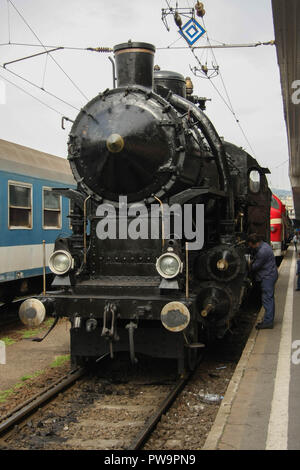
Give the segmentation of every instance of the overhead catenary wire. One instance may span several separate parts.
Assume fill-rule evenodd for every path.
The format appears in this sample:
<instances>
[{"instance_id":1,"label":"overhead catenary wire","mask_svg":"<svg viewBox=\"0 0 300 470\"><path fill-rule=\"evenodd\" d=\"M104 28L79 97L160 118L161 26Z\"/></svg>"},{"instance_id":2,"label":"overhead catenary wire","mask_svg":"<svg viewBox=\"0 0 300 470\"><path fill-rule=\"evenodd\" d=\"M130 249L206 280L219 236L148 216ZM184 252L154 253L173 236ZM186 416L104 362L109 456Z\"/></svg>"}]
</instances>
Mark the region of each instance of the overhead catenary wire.
<instances>
[{"instance_id":1,"label":"overhead catenary wire","mask_svg":"<svg viewBox=\"0 0 300 470\"><path fill-rule=\"evenodd\" d=\"M221 92L210 77L208 77L209 81L223 102L232 114L245 140L247 144L251 150L254 156L256 156L256 153L253 148L239 120L235 111L230 97L223 77L214 52L212 46L207 30L204 18L202 18L203 26L206 31L208 46L211 50L213 58L217 67L218 67L218 71L225 93L227 100L224 97ZM189 47L198 64L202 67L201 63L195 52L193 47L189 45Z\"/></svg>"},{"instance_id":2,"label":"overhead catenary wire","mask_svg":"<svg viewBox=\"0 0 300 470\"><path fill-rule=\"evenodd\" d=\"M5 81L7 82L21 91L49 109L62 116L64 116L64 113L61 112L54 108L50 105L41 100L26 90L10 80L0 74L0 78Z\"/></svg>"},{"instance_id":3,"label":"overhead catenary wire","mask_svg":"<svg viewBox=\"0 0 300 470\"><path fill-rule=\"evenodd\" d=\"M208 46L192 46L193 49L204 49L227 48L244 48L248 47L271 46L275 46L275 40L272 40L265 42L258 41L254 43L238 44L227 44L221 41L210 39ZM175 49L173 50L187 49L192 48L189 46L171 47L172 43L171 45L163 47L157 47L156 50L160 50ZM176 7L172 7L169 1L165 0L169 10L169 14L178 11L178 6L176 1ZM186 0L187 6L192 13L194 11L194 7L191 7L189 0ZM211 42L212 41L219 43L218 45L212 45ZM180 12L184 9L179 9L180 13L184 16L186 16L186 14ZM204 19L204 17L202 17L203 24L206 30ZM193 15L194 18L194 12Z\"/></svg>"},{"instance_id":4,"label":"overhead catenary wire","mask_svg":"<svg viewBox=\"0 0 300 470\"><path fill-rule=\"evenodd\" d=\"M222 81L223 85L226 90L226 94L228 99L230 99L228 103L218 88L215 84L212 79L209 78L209 81L217 93L220 98L231 113L232 113L237 124L240 129L243 136L254 156L255 156L255 152L243 128L241 125L239 120L235 112L233 107L223 79L219 68L220 77ZM194 52L193 50L192 52L196 60L200 66L201 67L202 65L199 59Z\"/></svg>"},{"instance_id":5,"label":"overhead catenary wire","mask_svg":"<svg viewBox=\"0 0 300 470\"><path fill-rule=\"evenodd\" d=\"M10 19L10 15L9 0L7 0L7 11L8 27L8 31L9 45L11 41L11 34Z\"/></svg>"},{"instance_id":6,"label":"overhead catenary wire","mask_svg":"<svg viewBox=\"0 0 300 470\"><path fill-rule=\"evenodd\" d=\"M273 170L277 169L282 166L288 162L289 162L289 159L286 160L278 165L274 167L269 168L272 170Z\"/></svg>"},{"instance_id":7,"label":"overhead catenary wire","mask_svg":"<svg viewBox=\"0 0 300 470\"><path fill-rule=\"evenodd\" d=\"M255 48L261 46L275 46L275 40L272 40L265 42L258 41L253 43L234 43L230 44L215 40L213 41L221 43L217 45L211 45L191 46L193 47L185 46L179 46L171 47L183 37L181 35L180 37L167 46L160 46L156 47L156 50L184 50L191 49L195 50L202 49L219 49L242 48ZM29 43L9 42L4 43L0 43L0 47L3 46L14 46L35 47L56 48L54 49L70 50L85 51L98 52L109 53L113 52L113 48L105 46L91 47L81 47L58 45L44 45Z\"/></svg>"},{"instance_id":8,"label":"overhead catenary wire","mask_svg":"<svg viewBox=\"0 0 300 470\"><path fill-rule=\"evenodd\" d=\"M275 41L273 40L264 43L260 42L247 44L227 44L216 41L220 43L219 45L213 46L209 37L203 16L202 18L203 26L206 31L207 45L203 46L193 46L186 41L188 45L184 47L172 47L175 41L166 47L158 47L157 50L167 50L190 49L195 59L200 67L200 70L204 70L203 68L202 59L204 54L204 50L201 56L201 59L196 55L195 50L200 49L206 49L211 51L215 64L214 69L219 73L220 77L225 94L225 98L212 79L213 75L209 76L206 72L206 78L208 79L222 101L231 113L243 136L247 144L251 150L254 156L256 156L256 152L255 152L245 131L241 124L233 106L232 102L221 71L214 53L214 48L222 48L245 47L256 47L264 45L275 45ZM169 1L165 0L171 13L175 10L170 5ZM177 10L177 3L176 5L176 12ZM207 63L207 57L206 60Z\"/></svg>"},{"instance_id":9,"label":"overhead catenary wire","mask_svg":"<svg viewBox=\"0 0 300 470\"><path fill-rule=\"evenodd\" d=\"M159 47L155 48L158 50L184 50L191 49L195 50L202 49L220 49L241 48L255 48L261 46L271 46L275 45L275 41L273 40L269 40L271 41L264 42L258 41L254 43L240 43L232 44L222 43L218 45L213 45L191 46L179 46L173 47L169 46Z\"/></svg>"},{"instance_id":10,"label":"overhead catenary wire","mask_svg":"<svg viewBox=\"0 0 300 470\"><path fill-rule=\"evenodd\" d=\"M253 148L237 116L235 111L227 88L221 71L219 67L219 73L227 99L231 109L231 111L242 134L249 147L255 156L256 153ZM217 60L214 52L212 49L212 54L215 61L217 64ZM207 35L207 39L210 46L211 46L211 42L208 33ZM204 18L202 18L204 27L207 30ZM214 85L211 79L210 82Z\"/></svg>"},{"instance_id":11,"label":"overhead catenary wire","mask_svg":"<svg viewBox=\"0 0 300 470\"><path fill-rule=\"evenodd\" d=\"M235 118L237 119L236 117L232 103L223 78L222 73L219 67L218 68L219 73L225 92L226 96L232 112ZM209 46L210 46L213 58L216 64L218 64L215 54L212 48L211 42L209 36L207 32L206 24L205 23L204 18L202 18L203 24L206 31L207 39Z\"/></svg>"},{"instance_id":12,"label":"overhead catenary wire","mask_svg":"<svg viewBox=\"0 0 300 470\"><path fill-rule=\"evenodd\" d=\"M45 83L45 79L47 67L48 61L48 55L46 55L44 69L43 73L42 82L41 89L44 90Z\"/></svg>"},{"instance_id":13,"label":"overhead catenary wire","mask_svg":"<svg viewBox=\"0 0 300 470\"><path fill-rule=\"evenodd\" d=\"M1 65L0 64L0 68L14 76L18 78L31 85L54 98L68 106L78 111L80 111L80 109L73 105L69 103L63 99L48 91L31 81L12 71L6 68L5 68Z\"/></svg>"},{"instance_id":14,"label":"overhead catenary wire","mask_svg":"<svg viewBox=\"0 0 300 470\"><path fill-rule=\"evenodd\" d=\"M24 17L11 0L7 0L9 29L9 42L1 45L11 45L28 46L43 47L47 58L49 54L50 58L51 58L83 96L88 99L86 96L52 56L46 48L59 48L71 50L105 52L109 52L113 49L100 47L95 48L89 47L84 48L80 47L64 46L52 46L44 45ZM12 43L11 41L9 5L11 5L15 10L38 41L40 44L18 43ZM204 46L172 47L180 38L167 47L158 47L157 50L168 49L185 49L189 48L198 62L200 62L195 53L195 50L200 49L204 49L211 50L216 63L217 61L213 51L214 48L248 47L257 47L261 45L274 45L276 41L270 41L266 43L238 44L227 44L215 41L221 43L218 45L213 45L207 33L208 45ZM221 99L232 114L252 152L255 153L245 132L242 127L233 107L231 100L221 72L219 69L220 78L225 91L226 99L212 80L210 79L211 84ZM79 111L79 109L48 91L44 89L47 61L46 61L43 73L42 86L41 87L8 69L6 71L13 74L17 77L38 88L42 91L46 93L65 104ZM176 10L178 5L176 3L176 8L171 8L171 2L166 0L167 5L171 11ZM203 24L206 30L204 19L202 17ZM188 1L186 2L190 5Z\"/></svg>"},{"instance_id":15,"label":"overhead catenary wire","mask_svg":"<svg viewBox=\"0 0 300 470\"><path fill-rule=\"evenodd\" d=\"M33 54L16 59L13 60L5 63L3 65L5 68L8 65L29 59L34 58L38 56L44 55L48 56L50 52L54 52L58 50L61 50L61 48L56 48L45 51Z\"/></svg>"},{"instance_id":16,"label":"overhead catenary wire","mask_svg":"<svg viewBox=\"0 0 300 470\"><path fill-rule=\"evenodd\" d=\"M182 39L183 39L181 35L180 37L179 37L170 44L166 49L173 49L171 46L176 43ZM157 47L156 49L158 49Z\"/></svg>"},{"instance_id":17,"label":"overhead catenary wire","mask_svg":"<svg viewBox=\"0 0 300 470\"><path fill-rule=\"evenodd\" d=\"M48 48L63 49L68 50L89 51L101 53L109 53L113 52L113 48L107 47L108 46L86 47L65 46L61 45L52 45L40 44L12 42L8 42L4 43L1 43L0 46L18 46L31 47Z\"/></svg>"},{"instance_id":18,"label":"overhead catenary wire","mask_svg":"<svg viewBox=\"0 0 300 470\"><path fill-rule=\"evenodd\" d=\"M12 1L13 0L8 0L10 4L11 4L18 14L23 21L30 30L35 37L43 48L47 51L50 57L63 73L69 80L82 96L87 100L88 100L88 98L82 91L78 86L66 72L53 56L47 50L47 49L29 24L24 17L16 7Z\"/></svg>"}]
</instances>

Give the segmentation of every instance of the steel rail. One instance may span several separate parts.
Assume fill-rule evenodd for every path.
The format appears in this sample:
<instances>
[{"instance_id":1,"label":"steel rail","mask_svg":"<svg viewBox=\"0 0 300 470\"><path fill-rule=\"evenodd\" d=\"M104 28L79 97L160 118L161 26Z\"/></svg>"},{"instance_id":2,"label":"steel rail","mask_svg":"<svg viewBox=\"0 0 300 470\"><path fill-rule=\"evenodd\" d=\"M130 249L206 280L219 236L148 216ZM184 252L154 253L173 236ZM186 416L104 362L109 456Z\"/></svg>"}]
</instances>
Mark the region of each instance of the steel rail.
<instances>
[{"instance_id":1,"label":"steel rail","mask_svg":"<svg viewBox=\"0 0 300 470\"><path fill-rule=\"evenodd\" d=\"M175 385L171 391L167 396L160 404L156 411L150 416L142 430L138 434L133 440L127 450L138 450L142 448L142 447L149 438L157 424L160 420L162 416L171 406L179 394L185 386L191 377L192 371L179 380Z\"/></svg>"},{"instance_id":2,"label":"steel rail","mask_svg":"<svg viewBox=\"0 0 300 470\"><path fill-rule=\"evenodd\" d=\"M29 415L35 412L39 407L47 402L63 390L67 388L75 382L85 374L86 370L82 368L76 368L60 379L55 382L50 386L15 408L1 419L0 424L0 435L2 435L9 431L11 427L20 422Z\"/></svg>"}]
</instances>

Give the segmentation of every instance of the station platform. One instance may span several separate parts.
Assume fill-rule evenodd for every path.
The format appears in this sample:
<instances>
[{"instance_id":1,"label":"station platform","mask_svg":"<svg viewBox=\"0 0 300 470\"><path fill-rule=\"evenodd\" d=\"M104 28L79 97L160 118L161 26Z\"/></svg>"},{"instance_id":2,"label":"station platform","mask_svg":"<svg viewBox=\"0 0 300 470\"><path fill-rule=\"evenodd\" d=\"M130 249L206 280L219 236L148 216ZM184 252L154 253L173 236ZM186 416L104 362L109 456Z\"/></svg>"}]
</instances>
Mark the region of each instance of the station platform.
<instances>
[{"instance_id":1,"label":"station platform","mask_svg":"<svg viewBox=\"0 0 300 470\"><path fill-rule=\"evenodd\" d=\"M21 381L23 376L30 376L48 367L59 356L69 354L70 350L69 329L69 323L65 321L60 321L53 331L43 342L34 342L23 339L16 342L6 347L6 364L0 364L0 393L11 388ZM38 336L42 336L41 332Z\"/></svg>"},{"instance_id":2,"label":"station platform","mask_svg":"<svg viewBox=\"0 0 300 470\"><path fill-rule=\"evenodd\" d=\"M228 388L214 424L207 438L203 450L300 450L300 291L295 291L296 285L296 267L297 255L290 246L279 270L279 277L276 287L275 297L276 301L276 312L274 330L259 330L253 329ZM259 315L259 320L263 315L263 308Z\"/></svg>"}]
</instances>

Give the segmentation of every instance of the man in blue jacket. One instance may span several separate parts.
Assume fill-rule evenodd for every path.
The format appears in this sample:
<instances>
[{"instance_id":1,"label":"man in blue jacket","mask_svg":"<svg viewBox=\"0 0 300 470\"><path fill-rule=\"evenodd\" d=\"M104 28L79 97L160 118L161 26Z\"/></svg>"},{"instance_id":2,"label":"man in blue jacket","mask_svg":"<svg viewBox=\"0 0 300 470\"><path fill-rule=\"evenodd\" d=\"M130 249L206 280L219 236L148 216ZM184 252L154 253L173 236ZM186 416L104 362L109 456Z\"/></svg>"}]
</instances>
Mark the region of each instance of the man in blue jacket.
<instances>
[{"instance_id":1,"label":"man in blue jacket","mask_svg":"<svg viewBox=\"0 0 300 470\"><path fill-rule=\"evenodd\" d=\"M258 329L272 329L275 315L275 307L274 292L275 284L278 278L278 273L275 258L271 246L262 240L262 237L256 234L250 234L247 240L249 246L255 253L254 259L251 266L251 270L254 274L255 280L259 282L261 286L262 296L262 303L265 309L265 313L263 321L255 326Z\"/></svg>"}]
</instances>

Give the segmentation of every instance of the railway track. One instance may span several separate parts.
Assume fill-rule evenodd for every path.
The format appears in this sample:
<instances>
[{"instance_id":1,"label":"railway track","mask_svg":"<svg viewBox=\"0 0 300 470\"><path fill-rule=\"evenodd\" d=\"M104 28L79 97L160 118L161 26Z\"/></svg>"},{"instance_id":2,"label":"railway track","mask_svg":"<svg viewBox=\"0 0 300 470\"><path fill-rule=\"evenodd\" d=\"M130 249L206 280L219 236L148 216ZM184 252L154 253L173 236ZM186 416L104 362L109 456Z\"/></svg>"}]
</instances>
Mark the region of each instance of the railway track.
<instances>
[{"instance_id":1,"label":"railway track","mask_svg":"<svg viewBox=\"0 0 300 470\"><path fill-rule=\"evenodd\" d=\"M85 374L85 370L81 368L78 368L71 371L66 375L57 381L50 385L47 389L36 395L17 407L1 419L0 424L0 438L10 431L10 430L14 425L18 424L50 400L54 398L56 395L64 390L74 383Z\"/></svg>"},{"instance_id":2,"label":"railway track","mask_svg":"<svg viewBox=\"0 0 300 470\"><path fill-rule=\"evenodd\" d=\"M137 450L141 449L151 435L152 431L154 430L156 425L162 417L170 407L178 395L187 383L189 379L190 375L187 375L178 381L154 413L150 416L145 425L135 438L132 441L130 445L127 450Z\"/></svg>"},{"instance_id":3,"label":"railway track","mask_svg":"<svg viewBox=\"0 0 300 470\"><path fill-rule=\"evenodd\" d=\"M0 421L0 449L119 449L136 450L141 448L146 443L162 416L172 404L189 379L189 375L176 381L167 379L164 383L161 379L146 381L141 380L125 383L109 383L106 379L88 376L86 369L75 369L45 390L26 402L20 405Z\"/></svg>"}]
</instances>

